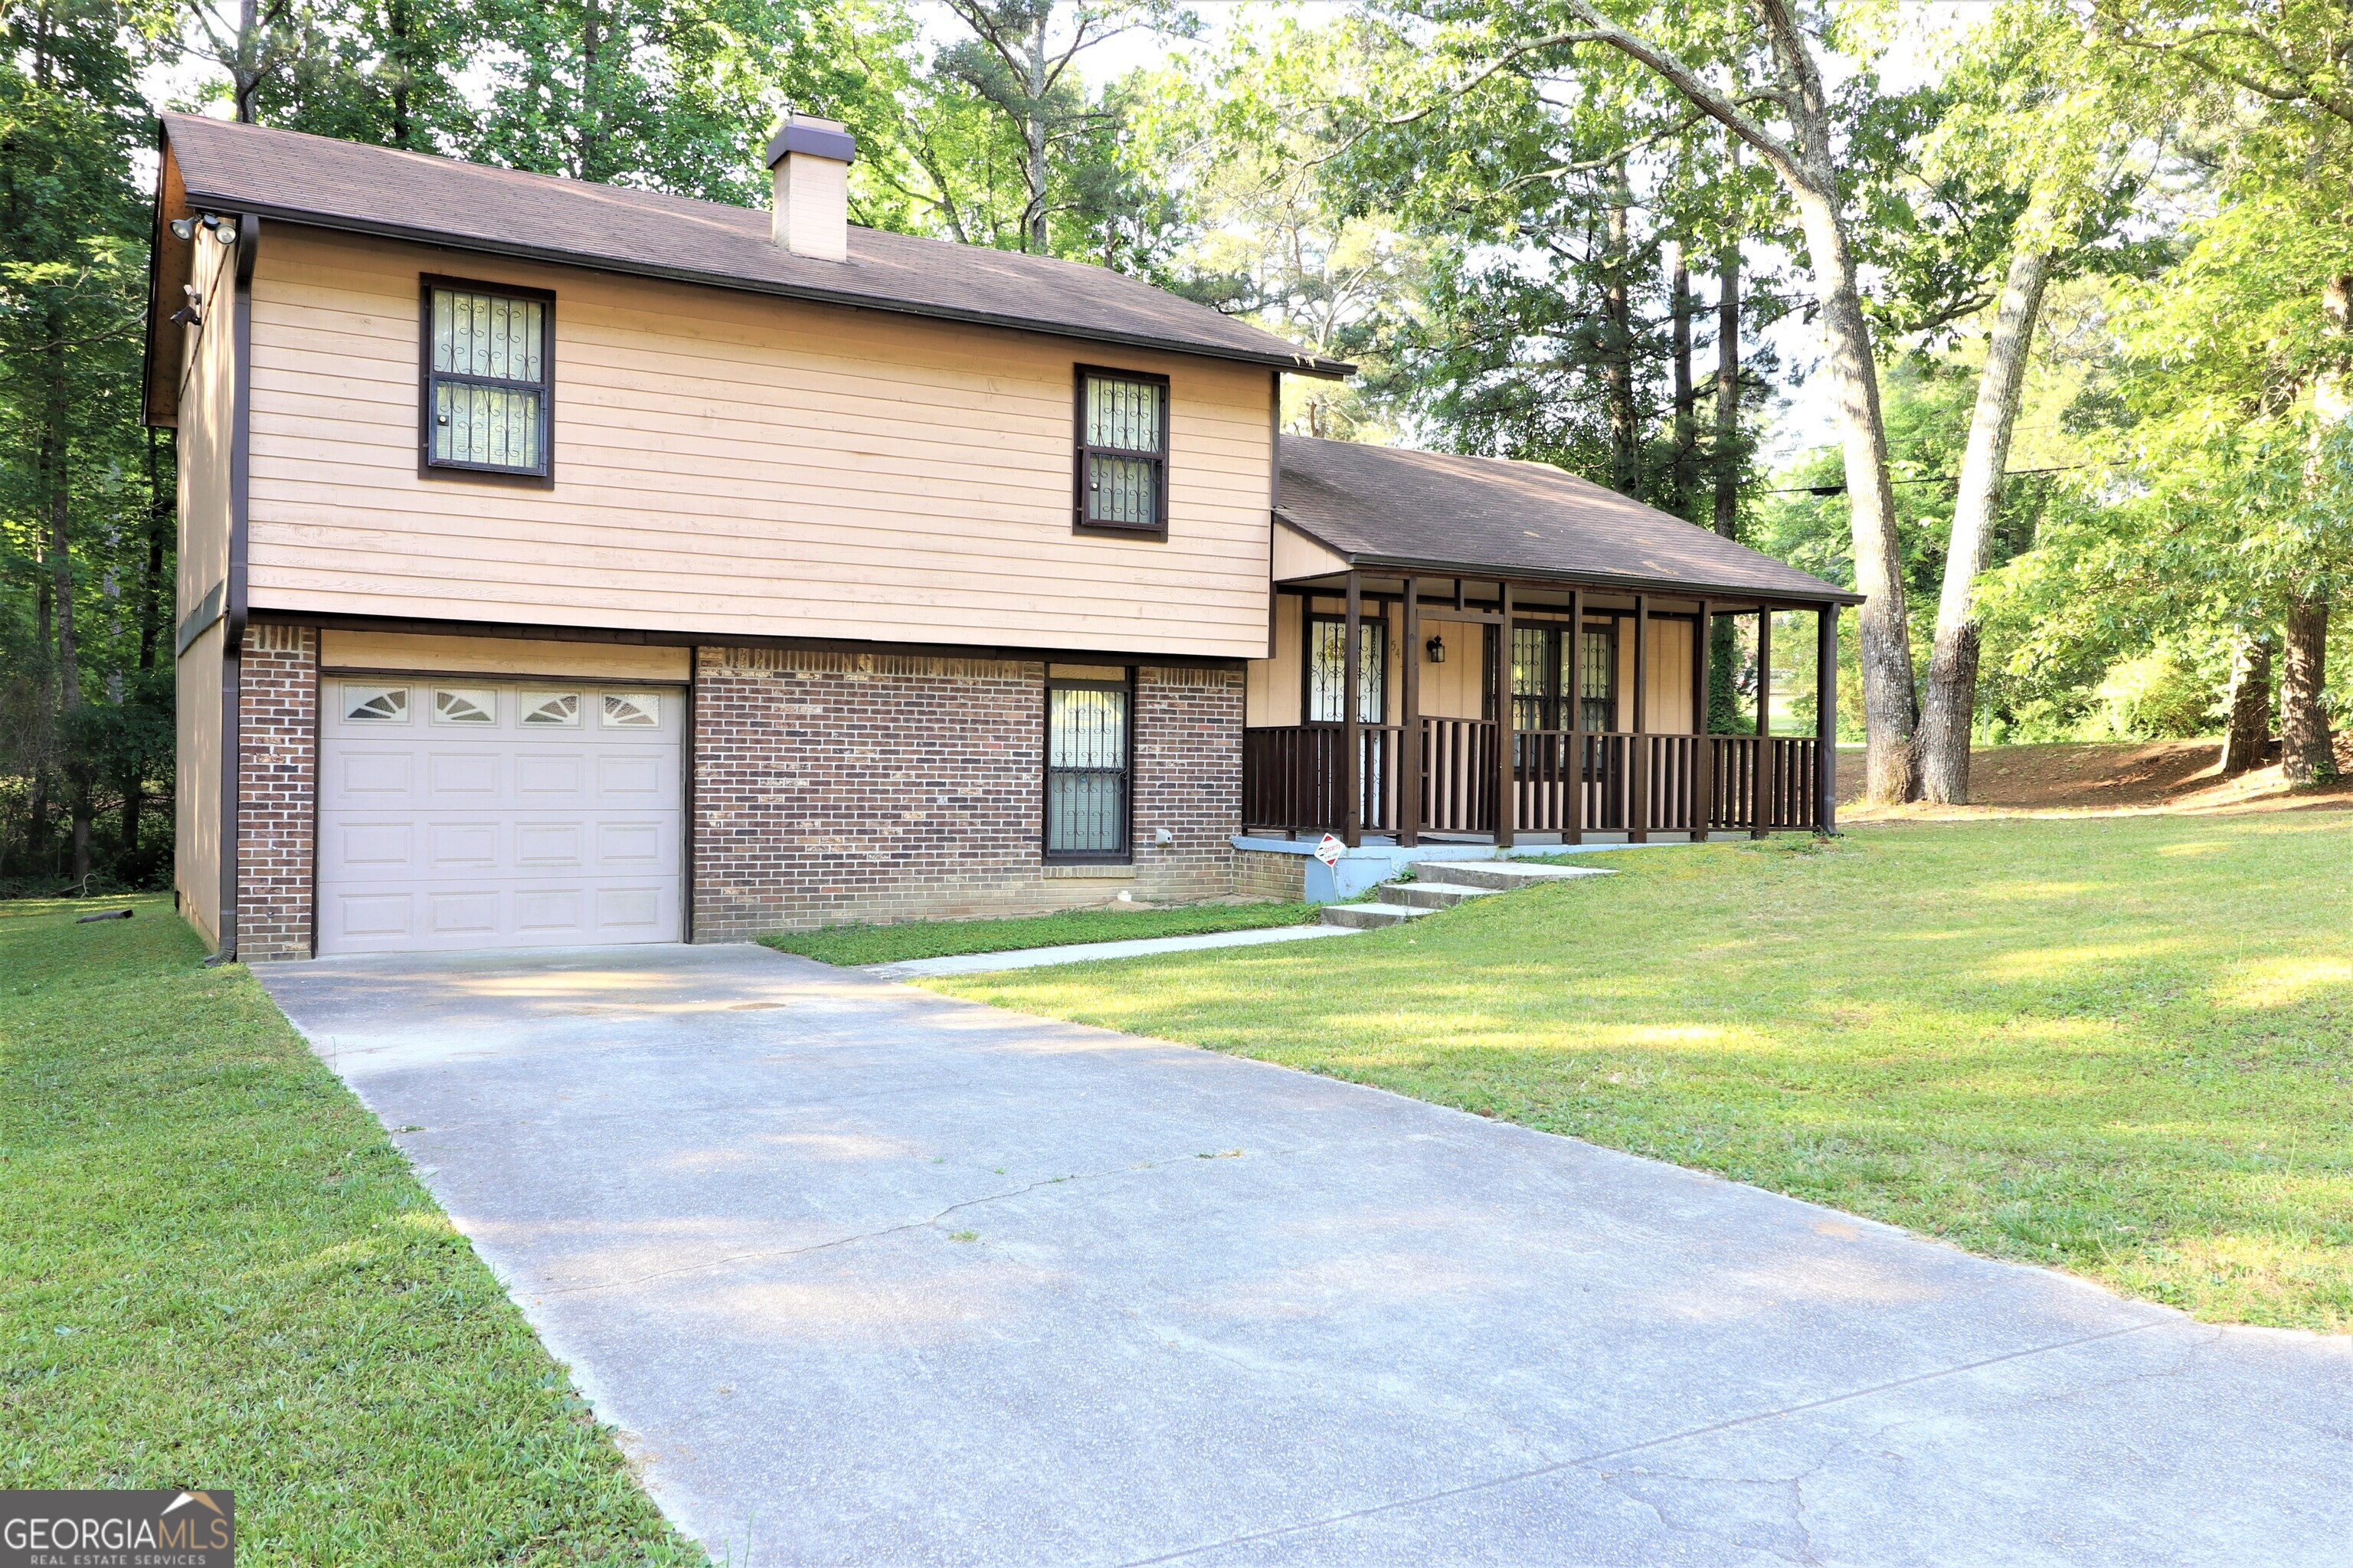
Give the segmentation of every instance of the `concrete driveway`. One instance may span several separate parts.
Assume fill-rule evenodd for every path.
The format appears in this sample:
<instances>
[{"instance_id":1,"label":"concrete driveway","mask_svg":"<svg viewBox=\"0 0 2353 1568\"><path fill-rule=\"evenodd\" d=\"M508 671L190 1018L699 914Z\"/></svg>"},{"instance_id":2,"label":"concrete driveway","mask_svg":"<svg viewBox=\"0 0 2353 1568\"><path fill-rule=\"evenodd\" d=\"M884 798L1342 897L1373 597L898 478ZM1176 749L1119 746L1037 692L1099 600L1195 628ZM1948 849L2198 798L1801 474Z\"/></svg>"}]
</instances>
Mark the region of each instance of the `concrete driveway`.
<instances>
[{"instance_id":1,"label":"concrete driveway","mask_svg":"<svg viewBox=\"0 0 2353 1568\"><path fill-rule=\"evenodd\" d=\"M2205 1326L2044 1272L1981 1261L1876 1224L1642 1160L1249 1061L985 1009L745 946L325 961L257 971L297 1024L397 1139L629 1451L669 1514L730 1563L1205 1564L2344 1564L2353 1560L2353 1340Z\"/></svg>"}]
</instances>

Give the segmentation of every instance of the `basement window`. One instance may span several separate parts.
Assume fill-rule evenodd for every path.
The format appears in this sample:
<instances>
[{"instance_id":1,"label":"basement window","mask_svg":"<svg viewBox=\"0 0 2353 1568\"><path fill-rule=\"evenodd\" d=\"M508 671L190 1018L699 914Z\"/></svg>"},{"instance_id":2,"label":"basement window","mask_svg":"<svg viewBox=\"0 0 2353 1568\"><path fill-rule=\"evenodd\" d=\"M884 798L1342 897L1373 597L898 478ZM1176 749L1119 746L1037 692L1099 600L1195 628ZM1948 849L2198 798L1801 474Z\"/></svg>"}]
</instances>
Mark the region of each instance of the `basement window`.
<instances>
[{"instance_id":1,"label":"basement window","mask_svg":"<svg viewBox=\"0 0 2353 1568\"><path fill-rule=\"evenodd\" d=\"M421 465L425 471L448 477L515 478L542 482L551 480L550 444L553 296L540 291L468 284L429 278L424 281Z\"/></svg>"},{"instance_id":2,"label":"basement window","mask_svg":"<svg viewBox=\"0 0 2353 1568\"><path fill-rule=\"evenodd\" d=\"M1048 683L1045 859L1061 863L1124 863L1129 860L1130 773L1129 767L1130 683L1053 678Z\"/></svg>"}]
</instances>

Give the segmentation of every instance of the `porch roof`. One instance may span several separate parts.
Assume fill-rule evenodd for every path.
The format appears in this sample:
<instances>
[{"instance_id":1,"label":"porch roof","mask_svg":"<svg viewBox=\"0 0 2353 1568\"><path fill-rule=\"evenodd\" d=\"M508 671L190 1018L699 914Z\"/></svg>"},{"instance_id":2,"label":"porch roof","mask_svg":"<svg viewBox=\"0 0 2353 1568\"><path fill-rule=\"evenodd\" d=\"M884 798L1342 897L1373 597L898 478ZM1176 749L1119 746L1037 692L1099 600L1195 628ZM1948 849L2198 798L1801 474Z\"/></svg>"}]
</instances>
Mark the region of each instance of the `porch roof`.
<instances>
[{"instance_id":1,"label":"porch roof","mask_svg":"<svg viewBox=\"0 0 2353 1568\"><path fill-rule=\"evenodd\" d=\"M1354 567L1420 569L1451 576L1494 577L1763 599L1795 603L1860 604L1862 597L1551 465L1287 436L1282 439L1278 516Z\"/></svg>"}]
</instances>

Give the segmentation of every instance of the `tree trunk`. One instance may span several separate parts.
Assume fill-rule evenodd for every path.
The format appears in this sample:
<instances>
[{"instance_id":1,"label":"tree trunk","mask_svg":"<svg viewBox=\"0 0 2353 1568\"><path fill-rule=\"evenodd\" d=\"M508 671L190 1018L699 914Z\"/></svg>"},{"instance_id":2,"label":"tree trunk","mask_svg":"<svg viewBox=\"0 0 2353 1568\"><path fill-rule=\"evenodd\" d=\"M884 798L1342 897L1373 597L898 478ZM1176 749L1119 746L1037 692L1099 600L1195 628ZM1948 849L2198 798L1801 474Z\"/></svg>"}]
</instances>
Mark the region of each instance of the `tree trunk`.
<instances>
[{"instance_id":1,"label":"tree trunk","mask_svg":"<svg viewBox=\"0 0 2353 1568\"><path fill-rule=\"evenodd\" d=\"M254 123L257 118L254 101L260 79L260 26L259 0L241 0L235 60L231 64L234 120L240 123Z\"/></svg>"},{"instance_id":2,"label":"tree trunk","mask_svg":"<svg viewBox=\"0 0 2353 1568\"><path fill-rule=\"evenodd\" d=\"M43 465L47 484L48 554L55 603L58 670L58 705L60 712L70 712L81 703L70 540L70 493L68 398L63 323L51 316L48 357L50 376L42 443Z\"/></svg>"},{"instance_id":3,"label":"tree trunk","mask_svg":"<svg viewBox=\"0 0 2353 1568\"><path fill-rule=\"evenodd\" d=\"M1028 196L1023 248L1029 254L1045 255L1048 249L1047 196L1047 156L1048 129L1046 117L1047 31L1051 6L1040 5L1037 11L1030 39L1029 97L1023 128L1027 147L1026 178Z\"/></svg>"},{"instance_id":4,"label":"tree trunk","mask_svg":"<svg viewBox=\"0 0 2353 1568\"><path fill-rule=\"evenodd\" d=\"M1742 468L1739 432L1739 397L1741 312L1740 294L1741 256L1737 243L1725 245L1718 260L1719 284L1714 458L1714 528L1727 540L1737 536L1738 483Z\"/></svg>"},{"instance_id":5,"label":"tree trunk","mask_svg":"<svg viewBox=\"0 0 2353 1568\"><path fill-rule=\"evenodd\" d=\"M392 0L388 9L387 30L392 40L391 134L394 147L414 151L411 107L416 52L411 36L410 11L406 0Z\"/></svg>"},{"instance_id":6,"label":"tree trunk","mask_svg":"<svg viewBox=\"0 0 2353 1568\"><path fill-rule=\"evenodd\" d=\"M577 177L586 181L601 181L607 176L607 154L602 111L600 69L604 41L602 21L595 0L586 0L582 9L582 54L581 97L576 143L578 165Z\"/></svg>"},{"instance_id":7,"label":"tree trunk","mask_svg":"<svg viewBox=\"0 0 2353 1568\"><path fill-rule=\"evenodd\" d=\"M1670 285L1671 299L1674 448L1671 470L1673 501L1672 509L1677 515L1694 521L1697 505L1697 447L1696 395L1694 374L1693 319L1696 312L1683 246L1675 242Z\"/></svg>"},{"instance_id":8,"label":"tree trunk","mask_svg":"<svg viewBox=\"0 0 2353 1568\"><path fill-rule=\"evenodd\" d=\"M1740 300L1741 253L1736 241L1725 244L1718 254L1717 353L1713 454L1713 521L1715 531L1726 539L1736 539L1738 528L1738 484L1744 466L1739 432L1740 333L1742 313ZM1705 732L1715 734L1734 734L1737 727L1737 694L1735 688L1736 625L1730 617L1716 617L1711 630L1710 679ZM1739 143L1731 143L1736 164Z\"/></svg>"},{"instance_id":9,"label":"tree trunk","mask_svg":"<svg viewBox=\"0 0 2353 1568\"><path fill-rule=\"evenodd\" d=\"M2014 255L2008 272L1977 394L1960 474L1931 658L1926 708L1921 730L1921 786L1926 799L1939 803L1967 803L1980 636L1974 610L1974 580L1981 573L1999 512L2007 461L2051 259L2046 250L2030 245Z\"/></svg>"},{"instance_id":10,"label":"tree trunk","mask_svg":"<svg viewBox=\"0 0 2353 1568\"><path fill-rule=\"evenodd\" d=\"M2330 782L2337 777L2333 751L2333 738L2323 703L2326 683L2325 663L2329 603L2325 594L2312 592L2291 599L2286 617L2280 699L2284 779L2292 785Z\"/></svg>"},{"instance_id":11,"label":"tree trunk","mask_svg":"<svg viewBox=\"0 0 2353 1568\"><path fill-rule=\"evenodd\" d=\"M1634 403L1631 308L1630 284L1630 196L1622 164L1612 171L1608 196L1605 252L1603 375L1612 454L1612 486L1622 494L1639 499L1643 483L1639 421Z\"/></svg>"},{"instance_id":12,"label":"tree trunk","mask_svg":"<svg viewBox=\"0 0 2353 1568\"><path fill-rule=\"evenodd\" d=\"M1882 803L1907 801L1915 792L1918 709L1885 434L1869 332L1831 177L1815 185L1791 185L1808 244L1820 323L1827 352L1824 366L1841 418L1856 587L1867 598L1857 617L1866 726L1866 800Z\"/></svg>"},{"instance_id":13,"label":"tree trunk","mask_svg":"<svg viewBox=\"0 0 2353 1568\"><path fill-rule=\"evenodd\" d=\"M2250 630L2242 634L2235 650L2227 700L2226 732L2220 759L2221 771L2228 777L2266 765L2271 734L2274 641L2269 631Z\"/></svg>"},{"instance_id":14,"label":"tree trunk","mask_svg":"<svg viewBox=\"0 0 2353 1568\"><path fill-rule=\"evenodd\" d=\"M170 590L164 577L165 553L174 510L165 500L160 483L160 432L151 427L147 431L145 476L149 493L145 559L140 585L138 667L143 677L154 670L167 618ZM146 794L143 760L127 767L121 780L123 799L122 839L126 857L135 858L140 848Z\"/></svg>"}]
</instances>

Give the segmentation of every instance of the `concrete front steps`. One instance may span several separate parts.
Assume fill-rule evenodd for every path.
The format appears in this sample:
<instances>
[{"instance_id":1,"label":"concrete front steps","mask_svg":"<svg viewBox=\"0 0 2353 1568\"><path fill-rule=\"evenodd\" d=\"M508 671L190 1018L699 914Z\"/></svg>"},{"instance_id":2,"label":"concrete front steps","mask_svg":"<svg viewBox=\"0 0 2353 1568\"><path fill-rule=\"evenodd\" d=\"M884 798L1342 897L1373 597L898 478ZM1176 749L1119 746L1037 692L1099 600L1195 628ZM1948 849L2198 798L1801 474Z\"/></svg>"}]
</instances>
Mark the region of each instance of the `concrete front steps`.
<instances>
[{"instance_id":1,"label":"concrete front steps","mask_svg":"<svg viewBox=\"0 0 2353 1568\"><path fill-rule=\"evenodd\" d=\"M1400 924L1472 899L1546 882L1610 874L1605 868L1540 865L1505 861L1433 861L1413 862L1409 868L1412 881L1390 880L1380 885L1375 903L1326 905L1319 916L1324 924L1356 928L1374 928Z\"/></svg>"}]
</instances>

